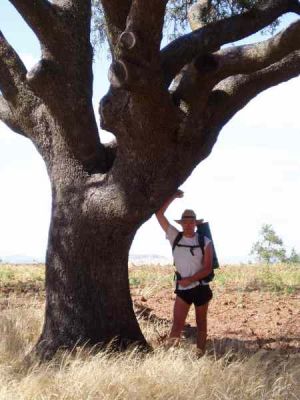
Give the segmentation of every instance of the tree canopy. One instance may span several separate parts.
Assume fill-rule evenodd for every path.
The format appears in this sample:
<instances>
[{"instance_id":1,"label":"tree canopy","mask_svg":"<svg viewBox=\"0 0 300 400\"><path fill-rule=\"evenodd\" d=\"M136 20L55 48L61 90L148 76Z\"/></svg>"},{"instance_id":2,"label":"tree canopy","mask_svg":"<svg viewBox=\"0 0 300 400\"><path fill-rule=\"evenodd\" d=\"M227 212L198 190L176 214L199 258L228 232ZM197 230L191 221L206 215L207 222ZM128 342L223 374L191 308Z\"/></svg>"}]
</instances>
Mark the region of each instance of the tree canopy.
<instances>
[{"instance_id":1,"label":"tree canopy","mask_svg":"<svg viewBox=\"0 0 300 400\"><path fill-rule=\"evenodd\" d=\"M272 225L268 224L263 224L260 230L259 235L259 240L254 243L251 250L251 254L255 256L259 262L270 264L287 262L296 264L300 262L300 256L293 247L291 250L290 256L287 255L287 251L284 244L283 240L276 233Z\"/></svg>"},{"instance_id":2,"label":"tree canopy","mask_svg":"<svg viewBox=\"0 0 300 400\"><path fill-rule=\"evenodd\" d=\"M253 248L252 246L251 254L255 255L260 262L266 262L267 264L285 261L286 257L286 250L284 247L282 239L276 234L272 226L268 224L264 224L260 231L260 240L254 243Z\"/></svg>"}]
</instances>

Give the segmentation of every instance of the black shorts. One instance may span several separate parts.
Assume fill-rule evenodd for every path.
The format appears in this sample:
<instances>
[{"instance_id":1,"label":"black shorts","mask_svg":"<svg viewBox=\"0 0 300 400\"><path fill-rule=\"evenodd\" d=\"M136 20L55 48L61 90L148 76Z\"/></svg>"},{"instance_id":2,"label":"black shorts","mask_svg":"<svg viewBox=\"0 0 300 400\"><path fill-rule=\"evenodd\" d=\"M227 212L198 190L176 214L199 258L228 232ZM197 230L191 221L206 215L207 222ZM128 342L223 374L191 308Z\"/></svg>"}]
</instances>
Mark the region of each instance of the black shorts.
<instances>
[{"instance_id":1,"label":"black shorts","mask_svg":"<svg viewBox=\"0 0 300 400\"><path fill-rule=\"evenodd\" d=\"M209 286L210 285L201 285L201 284L191 289L182 290L178 289L174 291L177 295L179 297L185 302L190 305L194 302L195 307L207 304L212 298L213 296L212 292Z\"/></svg>"}]
</instances>

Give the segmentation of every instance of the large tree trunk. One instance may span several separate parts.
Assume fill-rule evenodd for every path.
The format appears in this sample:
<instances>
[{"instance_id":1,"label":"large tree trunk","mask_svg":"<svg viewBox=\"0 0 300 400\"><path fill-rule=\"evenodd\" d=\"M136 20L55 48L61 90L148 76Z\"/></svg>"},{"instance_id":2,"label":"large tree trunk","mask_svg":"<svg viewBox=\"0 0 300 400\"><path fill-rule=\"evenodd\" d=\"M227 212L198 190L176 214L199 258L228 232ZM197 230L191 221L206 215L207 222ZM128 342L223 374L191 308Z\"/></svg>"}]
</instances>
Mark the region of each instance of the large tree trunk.
<instances>
[{"instance_id":1,"label":"large tree trunk","mask_svg":"<svg viewBox=\"0 0 300 400\"><path fill-rule=\"evenodd\" d=\"M135 317L130 292L128 274L128 255L130 246L136 230L136 226L128 221L117 221L111 209L102 207L99 201L106 189L93 189L94 196L91 201L91 194L88 189L84 190L87 185L87 180L83 178L80 185L64 183L62 189L54 189L52 214L46 263L46 309L45 320L42 334L35 349L41 358L51 358L59 348L73 348L76 344L103 345L113 341L114 347L123 348L135 343L146 348L146 342Z\"/></svg>"}]
</instances>

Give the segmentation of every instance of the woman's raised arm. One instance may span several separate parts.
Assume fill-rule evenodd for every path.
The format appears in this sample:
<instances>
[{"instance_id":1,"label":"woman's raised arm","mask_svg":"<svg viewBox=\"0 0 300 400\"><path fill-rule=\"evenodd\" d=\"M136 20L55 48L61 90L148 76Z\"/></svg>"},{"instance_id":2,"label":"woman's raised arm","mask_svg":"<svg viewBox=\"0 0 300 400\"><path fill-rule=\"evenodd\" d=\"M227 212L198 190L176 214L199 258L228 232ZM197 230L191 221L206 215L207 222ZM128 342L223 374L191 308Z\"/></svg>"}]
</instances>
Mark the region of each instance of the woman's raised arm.
<instances>
[{"instance_id":1,"label":"woman's raised arm","mask_svg":"<svg viewBox=\"0 0 300 400\"><path fill-rule=\"evenodd\" d=\"M173 195L168 198L160 209L156 212L156 216L159 223L163 230L166 232L170 224L168 220L165 216L165 212L171 203L177 198L182 198L184 194L183 191L179 190L177 190Z\"/></svg>"}]
</instances>

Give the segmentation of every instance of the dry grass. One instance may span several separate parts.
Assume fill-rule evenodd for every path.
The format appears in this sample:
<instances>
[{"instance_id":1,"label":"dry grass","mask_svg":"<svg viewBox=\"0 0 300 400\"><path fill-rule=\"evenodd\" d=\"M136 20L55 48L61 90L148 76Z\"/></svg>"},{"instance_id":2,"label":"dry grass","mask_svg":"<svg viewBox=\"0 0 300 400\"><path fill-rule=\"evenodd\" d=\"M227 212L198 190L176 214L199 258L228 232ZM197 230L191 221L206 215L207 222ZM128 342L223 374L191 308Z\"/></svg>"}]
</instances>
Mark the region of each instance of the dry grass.
<instances>
[{"instance_id":1,"label":"dry grass","mask_svg":"<svg viewBox=\"0 0 300 400\"><path fill-rule=\"evenodd\" d=\"M242 265L238 266L226 265L215 271L214 288L233 287L239 291L249 291L258 290L268 292L273 292L290 294L300 289L300 269L299 264L280 264L276 265ZM136 294L142 295L146 295L151 291L151 295L163 288L171 288L173 285L173 279L174 271L172 266L146 266L133 267L129 268L131 286L137 291Z\"/></svg>"},{"instance_id":2,"label":"dry grass","mask_svg":"<svg viewBox=\"0 0 300 400\"><path fill-rule=\"evenodd\" d=\"M28 265L1 264L0 265L0 287L2 287L6 284L15 284L19 282L31 282L29 281L35 282L44 281L44 264Z\"/></svg>"},{"instance_id":3,"label":"dry grass","mask_svg":"<svg viewBox=\"0 0 300 400\"><path fill-rule=\"evenodd\" d=\"M141 356L135 349L122 354L114 354L108 351L93 354L87 349L80 349L72 355L62 354L50 363L42 365L36 365L26 368L23 363L24 356L30 349L36 340L40 331L43 317L43 302L41 297L27 296L22 294L22 298L11 292L7 296L7 302L1 313L0 320L0 400L46 400L51 399L93 400L128 399L132 400L149 399L172 399L257 400L293 400L300 399L300 354L290 355L274 351L260 351L253 355L227 353L224 357L217 357L213 351L199 360L195 357L193 347L185 342L181 348L166 350L157 345L152 353ZM147 270L139 269L131 272L131 277L135 277L136 290L142 290L152 283L155 291L158 286L173 284L169 269L159 277L159 267ZM255 271L241 276L241 272L234 272L234 267L230 267L228 276L221 281L216 280L216 285L226 285L234 279L245 291L255 277ZM141 325L146 338L152 342L157 338L157 332L166 332L167 326L162 323L141 318ZM15 280L10 278L5 281L5 285L19 284L33 280L24 266L24 275L20 269ZM284 278L281 270L281 279L285 286L288 278ZM4 287L4 278L0 286Z\"/></svg>"},{"instance_id":4,"label":"dry grass","mask_svg":"<svg viewBox=\"0 0 300 400\"><path fill-rule=\"evenodd\" d=\"M40 366L36 365L28 369L22 367L22 359L33 343L39 332L42 314L39 305L33 302L17 314L11 309L7 309L1 318L0 399L7 400L84 399L158 399L240 399L261 399L272 400L297 399L300 395L300 389L297 385L300 374L299 358L261 351L249 358L240 355L233 358L230 354L218 359L213 354L197 360L190 347L183 347L175 350L167 351L158 346L153 353L142 356L134 349L122 354L111 354L108 350L93 355L85 348L72 355L65 354L50 363ZM147 323L145 334L150 337L154 334L152 327Z\"/></svg>"},{"instance_id":5,"label":"dry grass","mask_svg":"<svg viewBox=\"0 0 300 400\"><path fill-rule=\"evenodd\" d=\"M233 287L241 291L250 291L257 290L271 292L292 293L300 289L300 268L298 264L290 265L280 264L278 265L244 265L236 266L226 265L215 271L216 274L214 282L215 288L226 286ZM31 291L35 292L43 290L44 278L44 265L0 265L0 289L11 288L15 291L22 292ZM173 284L173 266L167 266L153 265L149 266L145 265L139 266L129 265L129 276L131 287L140 295L147 295L152 294L163 288L172 288Z\"/></svg>"},{"instance_id":6,"label":"dry grass","mask_svg":"<svg viewBox=\"0 0 300 400\"><path fill-rule=\"evenodd\" d=\"M224 266L217 271L214 283L218 286L231 286L236 288L241 291L251 291L256 290L268 292L273 292L290 294L300 289L300 268L299 264L279 264L277 265L256 265Z\"/></svg>"}]
</instances>

